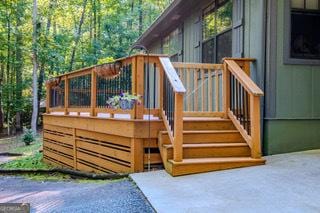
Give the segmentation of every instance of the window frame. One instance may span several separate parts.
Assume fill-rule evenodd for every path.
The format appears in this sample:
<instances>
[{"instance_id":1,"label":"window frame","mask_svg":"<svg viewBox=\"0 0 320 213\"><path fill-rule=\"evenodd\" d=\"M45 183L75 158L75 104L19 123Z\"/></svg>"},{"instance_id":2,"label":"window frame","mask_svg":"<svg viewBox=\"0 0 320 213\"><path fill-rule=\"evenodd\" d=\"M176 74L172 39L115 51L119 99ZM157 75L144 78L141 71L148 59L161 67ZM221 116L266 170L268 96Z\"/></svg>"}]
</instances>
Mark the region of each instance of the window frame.
<instances>
[{"instance_id":1,"label":"window frame","mask_svg":"<svg viewBox=\"0 0 320 213\"><path fill-rule=\"evenodd\" d=\"M284 22L284 37L283 35L284 41L283 40L284 46L284 64L287 65L320 65L320 59L306 59L292 58L290 53L291 53L291 6L291 0L285 0L284 3L284 17L285 15Z\"/></svg>"},{"instance_id":2,"label":"window frame","mask_svg":"<svg viewBox=\"0 0 320 213\"><path fill-rule=\"evenodd\" d=\"M178 61L176 62L183 61L184 55L184 29L183 25L179 25L178 27L173 30L167 35L161 38L161 49L162 54L168 54L169 58L173 58L177 57L178 59ZM173 33L178 33L174 36L177 36L177 41L178 49L172 53L170 53L170 42L172 42L172 34L175 34ZM169 43L169 53L165 53L165 47L167 40ZM182 60L179 60L180 59Z\"/></svg>"},{"instance_id":3,"label":"window frame","mask_svg":"<svg viewBox=\"0 0 320 213\"><path fill-rule=\"evenodd\" d=\"M221 35L233 30L233 15L231 18L232 22L230 27L208 38L204 39L204 20L205 16L211 14L209 13L214 13L221 7L228 3L228 1L232 1L230 0L215 0L202 9L201 20L201 40L200 44L201 48L201 62L204 63L204 55L203 48L204 44L212 40L213 40L214 44L214 51L213 49L214 55L214 62L211 63L219 63L217 56L218 56L217 51L218 53L217 42L217 38Z\"/></svg>"}]
</instances>

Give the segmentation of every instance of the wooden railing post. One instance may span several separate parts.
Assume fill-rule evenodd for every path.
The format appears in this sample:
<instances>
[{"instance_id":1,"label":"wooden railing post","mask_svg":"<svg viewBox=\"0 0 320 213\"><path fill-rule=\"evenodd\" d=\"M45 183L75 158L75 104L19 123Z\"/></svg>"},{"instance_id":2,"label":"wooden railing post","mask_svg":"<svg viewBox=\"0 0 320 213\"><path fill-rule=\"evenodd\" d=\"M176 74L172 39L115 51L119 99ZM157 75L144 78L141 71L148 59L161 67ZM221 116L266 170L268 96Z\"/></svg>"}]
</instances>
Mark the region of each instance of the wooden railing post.
<instances>
[{"instance_id":1,"label":"wooden railing post","mask_svg":"<svg viewBox=\"0 0 320 213\"><path fill-rule=\"evenodd\" d=\"M134 172L143 172L144 168L144 143L143 139L133 138L131 140L131 152L130 150L131 156L131 171Z\"/></svg>"},{"instance_id":2,"label":"wooden railing post","mask_svg":"<svg viewBox=\"0 0 320 213\"><path fill-rule=\"evenodd\" d=\"M175 101L174 116L175 114L174 121L174 137L173 148L174 146L173 152L174 150L173 157L174 161L179 162L181 162L183 158L183 112L183 98L184 94L182 93L175 93Z\"/></svg>"},{"instance_id":3,"label":"wooden railing post","mask_svg":"<svg viewBox=\"0 0 320 213\"><path fill-rule=\"evenodd\" d=\"M137 56L136 64L135 68L135 72L136 84L135 82L136 90L136 95L144 95L144 57L142 56ZM141 104L136 106L135 113L135 119L143 119L144 109L144 103L145 97L142 97Z\"/></svg>"},{"instance_id":4,"label":"wooden railing post","mask_svg":"<svg viewBox=\"0 0 320 213\"><path fill-rule=\"evenodd\" d=\"M67 74L64 79L65 79L65 92L64 107L65 107L64 112L65 115L68 115L69 101L69 80Z\"/></svg>"},{"instance_id":5,"label":"wooden railing post","mask_svg":"<svg viewBox=\"0 0 320 213\"><path fill-rule=\"evenodd\" d=\"M230 106L230 71L229 73L227 65L224 61L223 66L223 104L224 118L228 118L228 114Z\"/></svg>"},{"instance_id":6,"label":"wooden railing post","mask_svg":"<svg viewBox=\"0 0 320 213\"><path fill-rule=\"evenodd\" d=\"M51 94L51 89L49 85L47 83L46 88L46 113L50 113L50 108Z\"/></svg>"},{"instance_id":7,"label":"wooden railing post","mask_svg":"<svg viewBox=\"0 0 320 213\"><path fill-rule=\"evenodd\" d=\"M159 79L159 118L162 118L163 106L163 88L164 90L163 85L164 75L164 71L162 67L163 66L160 66Z\"/></svg>"},{"instance_id":8,"label":"wooden railing post","mask_svg":"<svg viewBox=\"0 0 320 213\"><path fill-rule=\"evenodd\" d=\"M260 134L260 96L256 96L252 95L250 97L250 106L251 132L252 143L251 152L251 156L254 158L260 158L261 156L261 144L260 139L261 141Z\"/></svg>"},{"instance_id":9,"label":"wooden railing post","mask_svg":"<svg viewBox=\"0 0 320 213\"><path fill-rule=\"evenodd\" d=\"M96 116L95 109L97 104L96 101L97 100L96 97L97 89L96 80L97 76L96 78L96 73L93 68L91 72L91 105L90 116Z\"/></svg>"}]
</instances>

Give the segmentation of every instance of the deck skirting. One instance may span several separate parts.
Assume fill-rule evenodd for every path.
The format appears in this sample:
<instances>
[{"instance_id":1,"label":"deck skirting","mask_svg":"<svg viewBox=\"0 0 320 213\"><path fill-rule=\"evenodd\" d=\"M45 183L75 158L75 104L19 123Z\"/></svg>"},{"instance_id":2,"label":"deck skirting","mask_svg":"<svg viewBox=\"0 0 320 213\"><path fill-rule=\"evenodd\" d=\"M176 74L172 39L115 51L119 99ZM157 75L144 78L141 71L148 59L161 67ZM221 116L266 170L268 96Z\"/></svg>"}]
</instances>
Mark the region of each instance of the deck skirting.
<instances>
[{"instance_id":1,"label":"deck skirting","mask_svg":"<svg viewBox=\"0 0 320 213\"><path fill-rule=\"evenodd\" d=\"M164 128L162 121L151 121L150 136L149 140L148 121L142 120L133 120L105 119L94 117L86 117L44 114L43 119L44 119L43 140L43 145L44 161L51 164L81 171L99 173L124 173L141 172L145 170L150 162L151 167L162 165L162 163L158 148L157 139L157 133Z\"/></svg>"}]
</instances>

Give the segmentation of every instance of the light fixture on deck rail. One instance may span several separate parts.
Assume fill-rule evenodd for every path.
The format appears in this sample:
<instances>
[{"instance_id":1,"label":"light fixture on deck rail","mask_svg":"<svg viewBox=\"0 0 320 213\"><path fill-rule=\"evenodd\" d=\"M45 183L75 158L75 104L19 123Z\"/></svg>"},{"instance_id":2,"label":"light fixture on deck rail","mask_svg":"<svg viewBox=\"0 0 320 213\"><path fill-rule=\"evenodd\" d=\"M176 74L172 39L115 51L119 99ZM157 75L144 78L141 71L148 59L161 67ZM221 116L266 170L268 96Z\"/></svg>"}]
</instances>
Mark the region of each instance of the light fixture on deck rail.
<instances>
[{"instance_id":1,"label":"light fixture on deck rail","mask_svg":"<svg viewBox=\"0 0 320 213\"><path fill-rule=\"evenodd\" d=\"M151 171L151 106L150 87L150 59L149 50L144 46L140 44L135 44L131 49L129 53L129 56L131 56L132 52L136 49L143 50L147 56L146 76L147 80L147 84L146 89L147 87L146 95L146 99L144 96L144 100L146 100L147 97L148 111L148 171Z\"/></svg>"}]
</instances>

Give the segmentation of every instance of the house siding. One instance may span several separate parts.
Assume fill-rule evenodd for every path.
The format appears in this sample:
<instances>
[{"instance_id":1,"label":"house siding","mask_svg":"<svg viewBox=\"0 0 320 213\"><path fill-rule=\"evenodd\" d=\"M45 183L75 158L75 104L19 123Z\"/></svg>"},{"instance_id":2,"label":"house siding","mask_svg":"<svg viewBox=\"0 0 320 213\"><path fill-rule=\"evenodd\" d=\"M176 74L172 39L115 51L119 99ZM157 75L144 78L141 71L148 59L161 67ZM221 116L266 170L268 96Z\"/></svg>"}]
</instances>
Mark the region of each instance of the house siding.
<instances>
[{"instance_id":1,"label":"house siding","mask_svg":"<svg viewBox=\"0 0 320 213\"><path fill-rule=\"evenodd\" d=\"M267 119L265 123L265 133L264 137L265 145L265 152L268 154L273 154L312 149L316 148L320 148L320 133L319 135L320 123L320 66L300 65L286 65L284 62L284 47L283 47L285 35L285 17L284 12L285 0L279 0L277 3L277 45L276 52L277 56L276 65L276 91L275 116Z\"/></svg>"},{"instance_id":2,"label":"house siding","mask_svg":"<svg viewBox=\"0 0 320 213\"><path fill-rule=\"evenodd\" d=\"M194 12L185 20L184 25L184 62L193 62L197 63L201 62L201 50L202 30L201 21L202 13L201 9L196 11L192 11Z\"/></svg>"},{"instance_id":3,"label":"house siding","mask_svg":"<svg viewBox=\"0 0 320 213\"><path fill-rule=\"evenodd\" d=\"M264 154L274 154L320 148L320 72L320 66L312 65L288 65L284 63L284 52L285 26L285 19L284 10L285 2L290 0L244 0L244 56L257 59L251 66L251 77L265 93L265 97L261 99L261 107L263 148ZM201 10L197 9L192 12L189 17L185 19L183 23L184 31L184 56L183 61L188 62L201 62ZM159 47L159 42L156 42L152 49L156 54ZM267 17L267 10L269 13Z\"/></svg>"}]
</instances>

